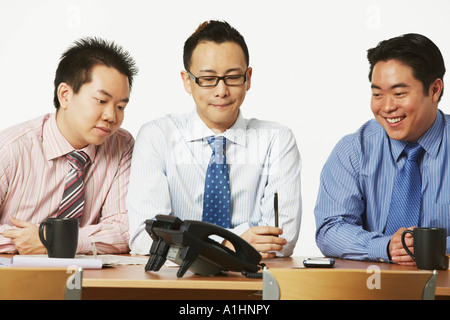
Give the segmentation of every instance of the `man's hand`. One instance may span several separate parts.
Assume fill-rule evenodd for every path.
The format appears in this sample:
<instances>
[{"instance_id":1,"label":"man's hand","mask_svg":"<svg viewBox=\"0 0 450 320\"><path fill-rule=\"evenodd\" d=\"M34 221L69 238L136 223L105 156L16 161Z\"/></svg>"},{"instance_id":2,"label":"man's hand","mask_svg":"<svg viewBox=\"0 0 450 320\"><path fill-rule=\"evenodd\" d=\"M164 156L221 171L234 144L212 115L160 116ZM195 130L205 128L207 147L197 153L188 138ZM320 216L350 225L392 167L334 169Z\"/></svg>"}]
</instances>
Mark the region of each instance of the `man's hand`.
<instances>
[{"instance_id":1,"label":"man's hand","mask_svg":"<svg viewBox=\"0 0 450 320\"><path fill-rule=\"evenodd\" d=\"M4 237L12 239L13 243L20 254L44 254L47 252L45 248L42 244L39 237L38 232L38 227L32 223L20 220L10 216L9 218L12 224L18 228L14 229L9 229L4 231L3 234Z\"/></svg>"},{"instance_id":2,"label":"man's hand","mask_svg":"<svg viewBox=\"0 0 450 320\"><path fill-rule=\"evenodd\" d=\"M274 258L276 255L275 251L280 251L284 248L282 247L287 244L287 239L277 237L283 233L282 229L276 227L268 226L256 226L250 228L240 236L249 243L261 254L262 258ZM234 251L234 248L229 241L226 240L222 243Z\"/></svg>"},{"instance_id":3,"label":"man's hand","mask_svg":"<svg viewBox=\"0 0 450 320\"><path fill-rule=\"evenodd\" d=\"M415 261L411 258L404 248L401 242L401 237L402 233L407 229L405 228L400 228L396 233L392 235L388 248L391 259L396 263L400 265L409 265L413 266L416 265ZM409 233L405 235L405 243L410 251L414 254L413 241L413 236ZM411 230L416 227L412 227L408 229Z\"/></svg>"}]
</instances>

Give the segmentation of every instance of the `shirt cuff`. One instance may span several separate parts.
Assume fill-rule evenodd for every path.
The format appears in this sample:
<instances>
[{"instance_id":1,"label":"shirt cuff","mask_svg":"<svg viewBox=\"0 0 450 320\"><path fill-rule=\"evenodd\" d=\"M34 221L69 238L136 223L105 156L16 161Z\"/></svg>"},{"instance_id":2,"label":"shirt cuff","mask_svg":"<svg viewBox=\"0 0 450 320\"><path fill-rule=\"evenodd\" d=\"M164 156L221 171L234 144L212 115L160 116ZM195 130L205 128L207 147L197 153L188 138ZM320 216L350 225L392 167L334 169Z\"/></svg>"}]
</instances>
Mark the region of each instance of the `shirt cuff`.
<instances>
[{"instance_id":1,"label":"shirt cuff","mask_svg":"<svg viewBox=\"0 0 450 320\"><path fill-rule=\"evenodd\" d=\"M370 261L384 262L388 263L390 261L388 253L388 247L391 237L389 236L384 236L372 239L369 245L368 257Z\"/></svg>"}]
</instances>

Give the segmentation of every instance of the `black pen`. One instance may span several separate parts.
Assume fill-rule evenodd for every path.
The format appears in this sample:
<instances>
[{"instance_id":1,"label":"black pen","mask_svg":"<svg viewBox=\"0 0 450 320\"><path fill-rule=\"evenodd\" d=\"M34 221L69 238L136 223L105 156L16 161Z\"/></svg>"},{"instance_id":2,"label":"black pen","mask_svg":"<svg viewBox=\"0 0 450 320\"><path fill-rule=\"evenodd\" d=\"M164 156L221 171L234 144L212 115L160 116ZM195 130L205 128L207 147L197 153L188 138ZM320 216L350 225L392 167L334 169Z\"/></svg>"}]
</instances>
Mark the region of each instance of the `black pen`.
<instances>
[{"instance_id":1,"label":"black pen","mask_svg":"<svg viewBox=\"0 0 450 320\"><path fill-rule=\"evenodd\" d=\"M278 193L279 192L275 191L274 198L274 205L275 221L275 227L279 227L278 216Z\"/></svg>"}]
</instances>

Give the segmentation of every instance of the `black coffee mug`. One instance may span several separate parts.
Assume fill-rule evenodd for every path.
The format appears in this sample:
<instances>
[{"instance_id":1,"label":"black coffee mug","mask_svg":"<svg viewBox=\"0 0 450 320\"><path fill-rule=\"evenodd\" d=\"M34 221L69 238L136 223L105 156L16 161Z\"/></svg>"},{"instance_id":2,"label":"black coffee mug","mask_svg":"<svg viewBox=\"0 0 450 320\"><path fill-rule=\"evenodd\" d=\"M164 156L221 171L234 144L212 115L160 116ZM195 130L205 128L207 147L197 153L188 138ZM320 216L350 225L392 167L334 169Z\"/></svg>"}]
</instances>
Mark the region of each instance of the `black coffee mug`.
<instances>
[{"instance_id":1,"label":"black coffee mug","mask_svg":"<svg viewBox=\"0 0 450 320\"><path fill-rule=\"evenodd\" d=\"M39 236L41 241L47 250L49 258L74 258L76 251L78 242L79 218L48 218L39 225ZM44 229L45 231L45 237L44 234Z\"/></svg>"},{"instance_id":2,"label":"black coffee mug","mask_svg":"<svg viewBox=\"0 0 450 320\"><path fill-rule=\"evenodd\" d=\"M446 244L447 233L445 228L423 228L419 227L412 230L405 230L402 234L401 239L403 247L406 251L416 263L418 269L429 270L447 269ZM408 249L405 240L405 234L410 233L413 237L414 254Z\"/></svg>"}]
</instances>

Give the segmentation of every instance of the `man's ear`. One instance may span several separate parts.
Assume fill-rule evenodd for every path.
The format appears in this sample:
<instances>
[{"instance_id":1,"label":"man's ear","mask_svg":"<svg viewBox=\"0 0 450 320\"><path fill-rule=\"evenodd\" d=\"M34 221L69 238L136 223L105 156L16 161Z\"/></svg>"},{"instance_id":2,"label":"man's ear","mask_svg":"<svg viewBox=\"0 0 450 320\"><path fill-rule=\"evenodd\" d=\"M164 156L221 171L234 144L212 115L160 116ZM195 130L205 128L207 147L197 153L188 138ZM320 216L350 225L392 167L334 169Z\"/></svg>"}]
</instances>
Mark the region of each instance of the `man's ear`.
<instances>
[{"instance_id":1,"label":"man's ear","mask_svg":"<svg viewBox=\"0 0 450 320\"><path fill-rule=\"evenodd\" d=\"M247 71L247 78L246 87L246 91L249 91L251 87L251 83L252 69L250 66Z\"/></svg>"},{"instance_id":2,"label":"man's ear","mask_svg":"<svg viewBox=\"0 0 450 320\"><path fill-rule=\"evenodd\" d=\"M438 102L439 100L439 98L443 89L443 81L439 78L438 78L431 84L430 89L430 94L432 95L432 99L434 103Z\"/></svg>"},{"instance_id":3,"label":"man's ear","mask_svg":"<svg viewBox=\"0 0 450 320\"><path fill-rule=\"evenodd\" d=\"M188 94L192 94L191 83L192 85L192 80L187 71L181 71L181 75L184 86L185 89Z\"/></svg>"},{"instance_id":4,"label":"man's ear","mask_svg":"<svg viewBox=\"0 0 450 320\"><path fill-rule=\"evenodd\" d=\"M58 87L57 90L57 94L60 105L63 109L66 109L68 106L69 101L73 93L72 87L66 83L65 82L61 82Z\"/></svg>"}]
</instances>

